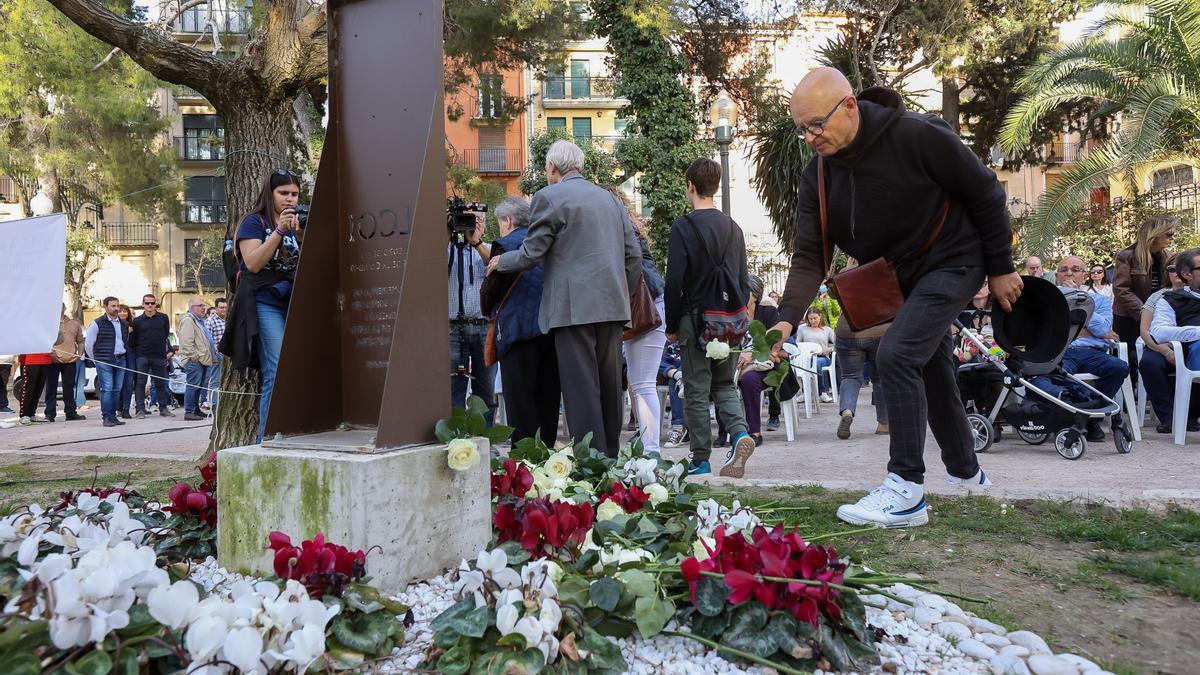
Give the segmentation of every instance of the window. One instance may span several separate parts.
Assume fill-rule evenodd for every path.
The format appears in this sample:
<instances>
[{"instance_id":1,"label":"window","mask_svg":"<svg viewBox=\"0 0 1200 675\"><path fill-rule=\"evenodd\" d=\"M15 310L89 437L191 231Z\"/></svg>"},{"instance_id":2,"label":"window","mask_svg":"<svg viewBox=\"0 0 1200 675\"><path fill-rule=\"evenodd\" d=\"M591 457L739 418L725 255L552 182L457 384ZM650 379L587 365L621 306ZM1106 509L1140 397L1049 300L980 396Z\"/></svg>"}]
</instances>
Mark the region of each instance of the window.
<instances>
[{"instance_id":1,"label":"window","mask_svg":"<svg viewBox=\"0 0 1200 675\"><path fill-rule=\"evenodd\" d=\"M576 140L589 139L592 135L592 128L591 123L592 121L590 117L577 117L572 119L572 134Z\"/></svg>"},{"instance_id":2,"label":"window","mask_svg":"<svg viewBox=\"0 0 1200 675\"><path fill-rule=\"evenodd\" d=\"M193 176L186 178L186 186L182 222L206 224L211 223L222 223L227 221L225 176Z\"/></svg>"},{"instance_id":3,"label":"window","mask_svg":"<svg viewBox=\"0 0 1200 675\"><path fill-rule=\"evenodd\" d=\"M586 99L591 97L590 92L590 81L589 77L590 63L588 60L571 60L571 98L576 99Z\"/></svg>"},{"instance_id":4,"label":"window","mask_svg":"<svg viewBox=\"0 0 1200 675\"><path fill-rule=\"evenodd\" d=\"M224 131L222 119L216 115L184 115L183 120L183 136L179 150L179 158L186 160L220 160L225 158L224 141Z\"/></svg>"},{"instance_id":5,"label":"window","mask_svg":"<svg viewBox=\"0 0 1200 675\"><path fill-rule=\"evenodd\" d=\"M565 77L564 66L561 64L551 64L547 66L546 77L544 84L544 98L553 98L560 99L565 98Z\"/></svg>"},{"instance_id":6,"label":"window","mask_svg":"<svg viewBox=\"0 0 1200 675\"><path fill-rule=\"evenodd\" d=\"M550 129L560 128L565 129L567 125L567 121L565 117L549 117L547 120L547 128Z\"/></svg>"},{"instance_id":7,"label":"window","mask_svg":"<svg viewBox=\"0 0 1200 675\"><path fill-rule=\"evenodd\" d=\"M199 268L200 281L206 290L211 289L224 288L226 282L222 260L218 252L203 250L201 239L184 239L184 263L177 279L177 286L182 289L196 289L196 270Z\"/></svg>"},{"instance_id":8,"label":"window","mask_svg":"<svg viewBox=\"0 0 1200 675\"><path fill-rule=\"evenodd\" d=\"M614 126L615 134L619 136L625 135L629 120L624 118L614 118Z\"/></svg>"},{"instance_id":9,"label":"window","mask_svg":"<svg viewBox=\"0 0 1200 675\"><path fill-rule=\"evenodd\" d=\"M503 117L504 99L503 77L499 75L489 75L481 77L478 87L478 105L477 118L498 118Z\"/></svg>"},{"instance_id":10,"label":"window","mask_svg":"<svg viewBox=\"0 0 1200 675\"><path fill-rule=\"evenodd\" d=\"M1152 178L1151 190L1157 190L1189 184L1193 183L1193 170L1191 166L1183 165L1180 165L1155 171Z\"/></svg>"}]
</instances>

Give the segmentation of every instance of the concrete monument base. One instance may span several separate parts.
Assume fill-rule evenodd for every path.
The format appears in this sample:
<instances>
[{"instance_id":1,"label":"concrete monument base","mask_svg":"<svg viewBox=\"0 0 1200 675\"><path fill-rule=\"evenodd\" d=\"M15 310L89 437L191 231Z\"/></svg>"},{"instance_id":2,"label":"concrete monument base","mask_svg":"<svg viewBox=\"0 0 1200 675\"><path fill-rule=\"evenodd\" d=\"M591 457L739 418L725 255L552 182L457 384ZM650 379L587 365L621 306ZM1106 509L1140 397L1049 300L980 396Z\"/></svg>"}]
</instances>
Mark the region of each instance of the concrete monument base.
<instances>
[{"instance_id":1,"label":"concrete monument base","mask_svg":"<svg viewBox=\"0 0 1200 675\"><path fill-rule=\"evenodd\" d=\"M274 574L267 536L274 529L288 534L296 545L322 531L329 542L368 552L367 573L385 593L396 593L411 581L434 577L464 558L473 559L489 542L491 531L489 444L485 438L475 439L481 456L480 465L464 473L448 468L445 445L428 445L390 450L374 450L372 432L344 431L272 441L259 445L227 449L218 452L218 563L231 571L265 577ZM339 447L346 451L314 449L318 447Z\"/></svg>"}]
</instances>

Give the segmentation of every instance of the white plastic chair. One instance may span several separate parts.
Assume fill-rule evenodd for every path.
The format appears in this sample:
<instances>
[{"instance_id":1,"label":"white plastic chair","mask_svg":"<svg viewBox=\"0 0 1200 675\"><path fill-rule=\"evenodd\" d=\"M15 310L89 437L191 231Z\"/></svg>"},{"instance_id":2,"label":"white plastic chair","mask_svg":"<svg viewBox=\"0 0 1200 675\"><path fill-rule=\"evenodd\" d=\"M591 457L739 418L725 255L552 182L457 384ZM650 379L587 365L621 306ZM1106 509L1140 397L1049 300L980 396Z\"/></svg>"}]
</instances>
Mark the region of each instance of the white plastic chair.
<instances>
[{"instance_id":1,"label":"white plastic chair","mask_svg":"<svg viewBox=\"0 0 1200 675\"><path fill-rule=\"evenodd\" d=\"M784 343L784 349L788 353L790 363L801 386L804 402L806 418L812 418L814 408L819 414L819 381L817 371L815 367L815 357L821 350L820 346L812 343L801 342L796 344Z\"/></svg>"},{"instance_id":2,"label":"white plastic chair","mask_svg":"<svg viewBox=\"0 0 1200 675\"><path fill-rule=\"evenodd\" d=\"M1141 441L1141 424L1136 421L1137 408L1134 397L1131 375L1127 375L1118 393L1117 403L1123 407L1130 422L1130 428L1134 441ZM1116 355L1123 362L1128 363L1128 352L1126 342L1116 342ZM1087 372L1074 374L1076 378L1086 382L1091 382L1097 379L1095 375ZM1112 342L1108 351L1112 351Z\"/></svg>"},{"instance_id":3,"label":"white plastic chair","mask_svg":"<svg viewBox=\"0 0 1200 675\"><path fill-rule=\"evenodd\" d=\"M797 415L796 402L796 396L786 401L781 400L780 403L784 420L785 432L786 437L789 442L794 442L796 435L796 419ZM758 402L760 415L768 389L764 389L760 394L760 397ZM735 386L741 377L741 372L735 372ZM798 378L803 373L797 371ZM785 344L785 351L789 345Z\"/></svg>"},{"instance_id":4,"label":"white plastic chair","mask_svg":"<svg viewBox=\"0 0 1200 675\"><path fill-rule=\"evenodd\" d=\"M1138 377L1137 400L1137 413L1136 426L1140 427L1145 424L1146 416L1147 401L1148 395L1144 385L1144 378ZM1145 349L1145 342L1139 337L1135 343L1135 347L1137 354L1137 362L1141 363Z\"/></svg>"},{"instance_id":5,"label":"white plastic chair","mask_svg":"<svg viewBox=\"0 0 1200 675\"><path fill-rule=\"evenodd\" d=\"M837 354L836 350L829 354L830 364L821 370L827 374L831 387L831 395L835 404L839 404L840 399L839 396L838 381L836 367L836 361Z\"/></svg>"},{"instance_id":6,"label":"white plastic chair","mask_svg":"<svg viewBox=\"0 0 1200 675\"><path fill-rule=\"evenodd\" d=\"M503 386L500 369L498 366L496 369L494 388L494 393L497 407L494 413L494 424L507 425L507 421L505 401L503 394Z\"/></svg>"},{"instance_id":7,"label":"white plastic chair","mask_svg":"<svg viewBox=\"0 0 1200 675\"><path fill-rule=\"evenodd\" d=\"M1172 427L1175 445L1186 445L1186 430L1192 386L1200 377L1200 371L1190 370L1186 364L1185 352L1182 343L1178 341L1172 341L1171 343L1175 356L1175 383L1174 406L1172 421Z\"/></svg>"}]
</instances>

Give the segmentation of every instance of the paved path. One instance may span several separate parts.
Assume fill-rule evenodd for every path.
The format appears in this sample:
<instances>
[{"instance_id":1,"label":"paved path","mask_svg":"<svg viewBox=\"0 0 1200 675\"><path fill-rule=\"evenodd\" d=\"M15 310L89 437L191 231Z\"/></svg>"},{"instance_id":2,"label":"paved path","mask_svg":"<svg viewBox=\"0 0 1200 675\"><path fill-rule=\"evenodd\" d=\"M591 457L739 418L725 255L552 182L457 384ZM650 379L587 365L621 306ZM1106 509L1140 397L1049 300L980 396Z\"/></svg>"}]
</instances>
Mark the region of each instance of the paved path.
<instances>
[{"instance_id":1,"label":"paved path","mask_svg":"<svg viewBox=\"0 0 1200 675\"><path fill-rule=\"evenodd\" d=\"M1143 427L1143 439L1128 455L1119 455L1110 439L1090 445L1082 459L1072 461L1061 458L1050 443L1031 447L1009 433L980 458L994 485L987 493L999 499L1048 497L1102 500L1118 504L1178 502L1200 507L1200 433L1188 434L1188 446L1174 446L1167 435L1155 434L1152 427ZM751 458L743 481L729 481L713 476L711 483L767 485L794 485L817 484L834 489L864 490L879 484L885 472L888 437L874 435L874 410L862 404L851 440L836 440L836 405L825 404L813 419L799 418L795 442L787 443L783 431L766 433L766 442ZM209 422L183 422L181 414L172 419L152 415L144 420L130 420L122 427L103 428L93 400L86 421L46 423L0 430L0 455L30 454L71 456L112 455L158 459L194 460L208 444ZM944 483L945 474L931 435L927 443L928 491L954 494L958 490ZM679 458L687 454L685 449L666 450L668 456ZM869 400L869 390L865 391L863 401ZM10 415L1 421L16 421Z\"/></svg>"}]
</instances>

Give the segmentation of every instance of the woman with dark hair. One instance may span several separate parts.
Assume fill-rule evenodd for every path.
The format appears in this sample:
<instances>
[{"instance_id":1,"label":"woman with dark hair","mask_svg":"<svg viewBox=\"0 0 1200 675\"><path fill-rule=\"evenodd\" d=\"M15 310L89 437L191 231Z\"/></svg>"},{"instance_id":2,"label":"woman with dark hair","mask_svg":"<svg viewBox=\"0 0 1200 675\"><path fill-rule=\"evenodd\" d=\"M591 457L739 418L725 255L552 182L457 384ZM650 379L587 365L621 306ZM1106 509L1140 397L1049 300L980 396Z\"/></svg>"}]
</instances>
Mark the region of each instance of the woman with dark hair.
<instances>
[{"instance_id":1,"label":"woman with dark hair","mask_svg":"<svg viewBox=\"0 0 1200 675\"><path fill-rule=\"evenodd\" d=\"M123 378L118 400L118 413L121 419L131 419L130 411L135 389L137 354L135 350L130 349L126 351L123 365L128 369L119 373ZM128 340L133 330L133 318L132 309L124 304L119 304L118 318L128 326L124 344L129 344ZM140 395L144 398L146 392L142 391Z\"/></svg>"},{"instance_id":2,"label":"woman with dark hair","mask_svg":"<svg viewBox=\"0 0 1200 675\"><path fill-rule=\"evenodd\" d=\"M1094 294L1103 295L1113 300L1113 289L1108 280L1106 270L1103 265L1096 264L1091 266L1090 271L1089 278L1086 284L1088 292Z\"/></svg>"},{"instance_id":3,"label":"woman with dark hair","mask_svg":"<svg viewBox=\"0 0 1200 675\"><path fill-rule=\"evenodd\" d=\"M1178 222L1175 217L1164 215L1149 216L1138 229L1134 244L1116 253L1114 257L1115 266L1112 283L1113 299L1113 329L1127 346L1132 377L1136 380L1138 373L1135 343L1140 334L1140 319L1144 303L1151 294L1169 285L1165 262L1167 255L1165 251L1174 239Z\"/></svg>"},{"instance_id":4,"label":"woman with dark hair","mask_svg":"<svg viewBox=\"0 0 1200 675\"><path fill-rule=\"evenodd\" d=\"M245 216L234 235L235 253L239 261L238 281L220 351L231 357L232 368L258 367L262 372L262 392L260 397L257 442L262 440L279 358L286 316L303 235L295 209L300 195L300 176L289 169L274 169L265 182L251 213Z\"/></svg>"}]
</instances>

